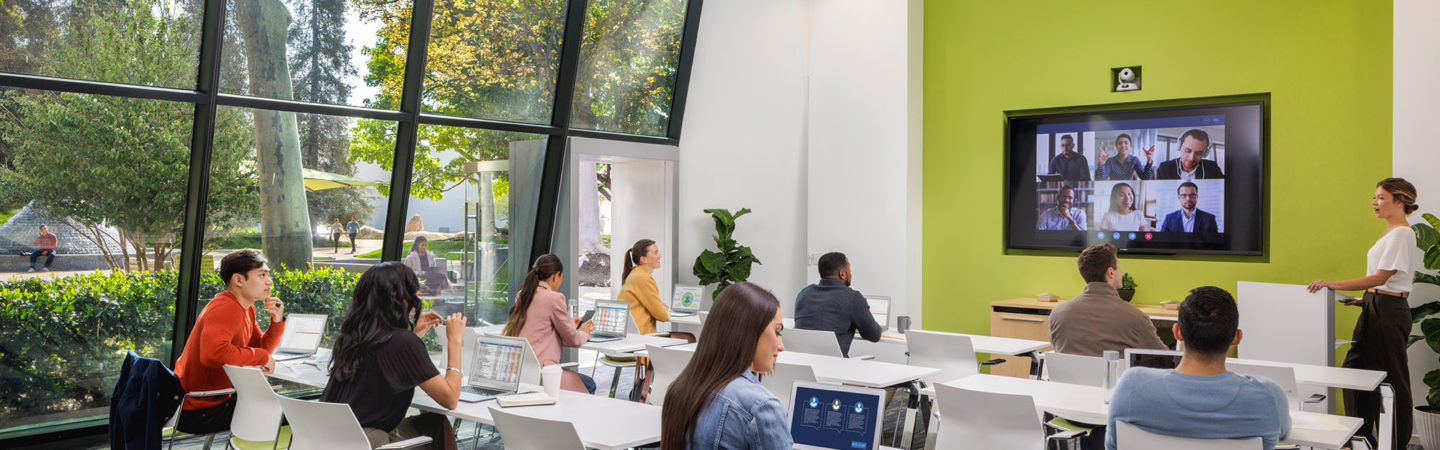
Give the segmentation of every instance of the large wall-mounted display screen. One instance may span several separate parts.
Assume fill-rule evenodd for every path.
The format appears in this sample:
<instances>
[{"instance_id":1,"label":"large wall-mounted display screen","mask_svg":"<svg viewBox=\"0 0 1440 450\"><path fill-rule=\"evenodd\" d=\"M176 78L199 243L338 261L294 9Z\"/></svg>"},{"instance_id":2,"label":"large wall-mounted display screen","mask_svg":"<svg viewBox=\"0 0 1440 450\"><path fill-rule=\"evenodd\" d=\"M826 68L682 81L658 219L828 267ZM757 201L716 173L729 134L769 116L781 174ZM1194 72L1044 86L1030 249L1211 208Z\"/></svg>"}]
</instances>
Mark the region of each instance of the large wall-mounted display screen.
<instances>
[{"instance_id":1,"label":"large wall-mounted display screen","mask_svg":"<svg viewBox=\"0 0 1440 450\"><path fill-rule=\"evenodd\" d=\"M1006 244L1009 249L1078 250L1090 245L1109 243L1128 253L1192 253L1262 255L1265 104L1261 101L1050 114L1017 112L1008 115L1007 138Z\"/></svg>"}]
</instances>

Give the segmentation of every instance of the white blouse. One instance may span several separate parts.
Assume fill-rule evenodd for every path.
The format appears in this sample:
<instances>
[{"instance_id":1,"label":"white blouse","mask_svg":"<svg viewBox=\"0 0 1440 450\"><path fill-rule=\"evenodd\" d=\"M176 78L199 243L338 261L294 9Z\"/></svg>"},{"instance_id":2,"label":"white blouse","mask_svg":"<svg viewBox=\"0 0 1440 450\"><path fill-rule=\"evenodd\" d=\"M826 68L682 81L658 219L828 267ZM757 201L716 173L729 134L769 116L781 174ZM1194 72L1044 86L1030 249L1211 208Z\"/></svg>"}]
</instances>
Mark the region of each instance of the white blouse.
<instances>
[{"instance_id":1,"label":"white blouse","mask_svg":"<svg viewBox=\"0 0 1440 450\"><path fill-rule=\"evenodd\" d=\"M1133 210L1128 214L1121 214L1115 211L1109 211L1103 216L1097 229L1108 231L1141 231L1141 227L1148 224L1143 215L1139 210Z\"/></svg>"},{"instance_id":2,"label":"white blouse","mask_svg":"<svg viewBox=\"0 0 1440 450\"><path fill-rule=\"evenodd\" d=\"M1367 254L1367 275L1375 273L1380 270L1392 270L1396 271L1384 284L1375 288L1391 292L1401 292L1408 293L1412 291L1415 271L1415 262L1421 258L1414 230L1409 227L1400 227L1386 233L1370 248Z\"/></svg>"}]
</instances>

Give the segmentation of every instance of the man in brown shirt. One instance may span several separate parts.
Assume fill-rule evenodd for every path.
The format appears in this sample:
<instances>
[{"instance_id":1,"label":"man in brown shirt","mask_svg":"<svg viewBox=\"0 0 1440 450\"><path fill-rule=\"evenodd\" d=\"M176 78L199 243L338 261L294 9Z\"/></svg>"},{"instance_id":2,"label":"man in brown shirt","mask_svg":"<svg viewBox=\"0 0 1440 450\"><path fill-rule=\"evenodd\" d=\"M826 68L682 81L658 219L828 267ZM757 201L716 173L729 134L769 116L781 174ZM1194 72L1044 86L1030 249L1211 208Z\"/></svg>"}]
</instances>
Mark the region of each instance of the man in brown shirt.
<instances>
[{"instance_id":1,"label":"man in brown shirt","mask_svg":"<svg viewBox=\"0 0 1440 450\"><path fill-rule=\"evenodd\" d=\"M1151 321L1145 314L1121 298L1118 293L1123 273L1119 267L1116 248L1109 243L1085 248L1078 260L1079 270L1087 285L1082 294L1053 308L1048 324L1050 340L1058 353L1100 357L1107 349L1122 352L1127 348L1166 349Z\"/></svg>"}]
</instances>

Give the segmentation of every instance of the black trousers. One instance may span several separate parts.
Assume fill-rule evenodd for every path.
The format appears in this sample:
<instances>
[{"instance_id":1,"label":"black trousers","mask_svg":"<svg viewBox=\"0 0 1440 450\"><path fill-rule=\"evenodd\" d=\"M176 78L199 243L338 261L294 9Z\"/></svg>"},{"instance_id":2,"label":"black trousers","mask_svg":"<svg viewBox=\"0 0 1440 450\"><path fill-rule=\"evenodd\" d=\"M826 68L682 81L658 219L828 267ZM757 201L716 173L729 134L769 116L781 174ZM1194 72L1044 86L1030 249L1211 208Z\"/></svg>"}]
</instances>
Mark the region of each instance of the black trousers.
<instances>
[{"instance_id":1,"label":"black trousers","mask_svg":"<svg viewBox=\"0 0 1440 450\"><path fill-rule=\"evenodd\" d=\"M181 412L176 428L184 432L194 434L206 434L229 430L236 403L236 395L231 395L226 401L218 405L198 410L185 410Z\"/></svg>"},{"instance_id":2,"label":"black trousers","mask_svg":"<svg viewBox=\"0 0 1440 450\"><path fill-rule=\"evenodd\" d=\"M1412 325L1410 308L1406 298L1368 292L1363 297L1362 313L1357 322L1353 336L1354 342L1345 357L1342 367L1383 371L1387 373L1383 381L1394 388L1394 410L1393 449L1404 450L1409 441L1412 429L1413 406L1406 348ZM1374 443L1378 434L1377 425L1382 399L1378 391L1343 390L1343 397L1347 416L1363 418L1364 422L1358 434L1366 436Z\"/></svg>"}]
</instances>

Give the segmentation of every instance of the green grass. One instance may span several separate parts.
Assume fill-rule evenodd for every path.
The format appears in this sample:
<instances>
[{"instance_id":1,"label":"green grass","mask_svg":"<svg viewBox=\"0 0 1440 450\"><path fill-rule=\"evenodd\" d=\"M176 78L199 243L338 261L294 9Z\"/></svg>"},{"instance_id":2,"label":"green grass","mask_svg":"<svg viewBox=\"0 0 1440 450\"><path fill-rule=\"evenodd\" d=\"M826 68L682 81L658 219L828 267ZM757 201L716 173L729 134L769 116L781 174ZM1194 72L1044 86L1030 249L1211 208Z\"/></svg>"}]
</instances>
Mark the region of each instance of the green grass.
<instances>
[{"instance_id":1,"label":"green grass","mask_svg":"<svg viewBox=\"0 0 1440 450\"><path fill-rule=\"evenodd\" d=\"M20 211L17 209L11 209L9 210L0 210L0 225L2 225L8 221L10 217L11 217Z\"/></svg>"},{"instance_id":2,"label":"green grass","mask_svg":"<svg viewBox=\"0 0 1440 450\"><path fill-rule=\"evenodd\" d=\"M427 245L429 251L447 259L460 259L463 255L464 240L429 240ZM381 250L376 250L357 256L360 258L381 258ZM401 255L409 255L412 244L406 241L403 245Z\"/></svg>"}]
</instances>

